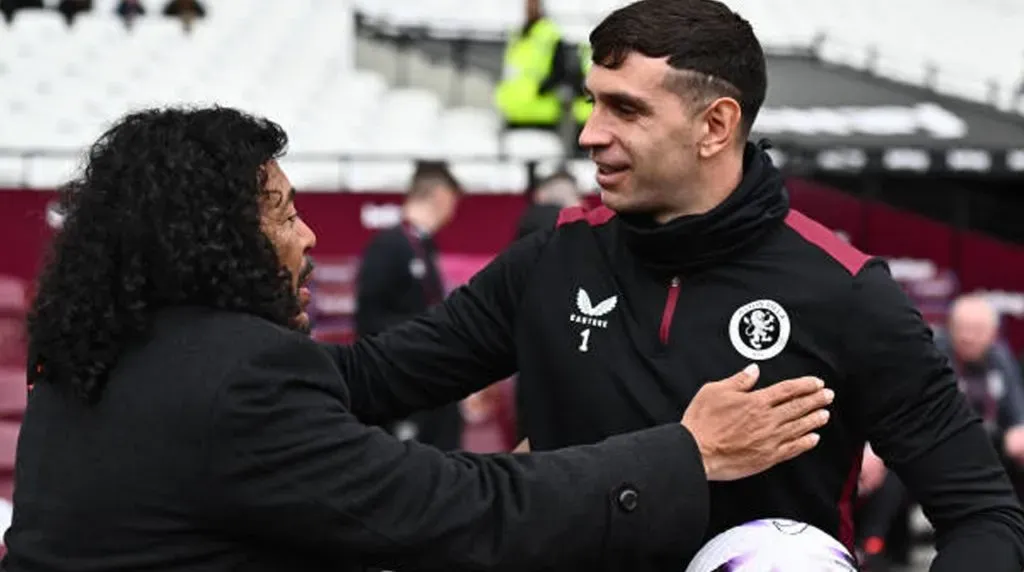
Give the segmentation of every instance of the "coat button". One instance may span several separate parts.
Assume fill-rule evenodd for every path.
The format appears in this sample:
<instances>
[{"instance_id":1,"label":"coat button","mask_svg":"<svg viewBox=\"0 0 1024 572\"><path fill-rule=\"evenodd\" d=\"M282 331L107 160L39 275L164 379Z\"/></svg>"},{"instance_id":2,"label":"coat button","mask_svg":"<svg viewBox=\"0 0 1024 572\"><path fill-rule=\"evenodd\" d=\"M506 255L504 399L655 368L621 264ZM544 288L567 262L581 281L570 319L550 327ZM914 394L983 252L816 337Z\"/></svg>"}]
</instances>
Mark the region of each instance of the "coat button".
<instances>
[{"instance_id":1,"label":"coat button","mask_svg":"<svg viewBox=\"0 0 1024 572\"><path fill-rule=\"evenodd\" d=\"M631 487L626 487L620 491L617 500L619 507L626 512L632 512L637 508L639 495L635 489Z\"/></svg>"}]
</instances>

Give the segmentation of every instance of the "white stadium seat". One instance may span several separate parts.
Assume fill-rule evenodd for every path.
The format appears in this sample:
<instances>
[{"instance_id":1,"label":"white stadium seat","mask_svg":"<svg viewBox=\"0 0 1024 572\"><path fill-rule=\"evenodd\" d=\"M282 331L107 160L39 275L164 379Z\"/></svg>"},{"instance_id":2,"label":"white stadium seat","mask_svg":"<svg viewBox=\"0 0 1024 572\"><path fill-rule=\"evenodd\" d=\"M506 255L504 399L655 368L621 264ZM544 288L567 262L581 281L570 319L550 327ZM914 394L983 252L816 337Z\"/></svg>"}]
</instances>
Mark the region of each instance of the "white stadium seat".
<instances>
[{"instance_id":1,"label":"white stadium seat","mask_svg":"<svg viewBox=\"0 0 1024 572\"><path fill-rule=\"evenodd\" d=\"M18 157L10 157L0 156L0 186L13 187L18 187L25 183L22 160Z\"/></svg>"},{"instance_id":2,"label":"white stadium seat","mask_svg":"<svg viewBox=\"0 0 1024 572\"><path fill-rule=\"evenodd\" d=\"M344 182L342 161L308 161L286 157L279 162L282 168L287 174L290 181L295 188L301 190L335 190L341 188Z\"/></svg>"},{"instance_id":3,"label":"white stadium seat","mask_svg":"<svg viewBox=\"0 0 1024 572\"><path fill-rule=\"evenodd\" d=\"M35 157L29 160L26 175L26 183L33 188L44 188L51 189L59 187L67 183L74 177L78 175L81 168L81 159L73 156L59 158L53 157Z\"/></svg>"},{"instance_id":4,"label":"white stadium seat","mask_svg":"<svg viewBox=\"0 0 1024 572\"><path fill-rule=\"evenodd\" d=\"M561 139L555 134L549 131L528 129L518 129L501 134L501 144L504 151L509 157L529 161L550 159L562 156L564 152L564 147Z\"/></svg>"},{"instance_id":5,"label":"white stadium seat","mask_svg":"<svg viewBox=\"0 0 1024 572\"><path fill-rule=\"evenodd\" d=\"M345 188L354 191L378 192L383 190L396 189L406 189L410 182L415 168L414 162L410 160L393 160L389 161L352 161L344 167L345 183Z\"/></svg>"},{"instance_id":6,"label":"white stadium seat","mask_svg":"<svg viewBox=\"0 0 1024 572\"><path fill-rule=\"evenodd\" d=\"M459 180L462 186L475 192L490 192L497 193L524 191L528 183L527 174L520 164L505 161L496 163L469 161L465 162L455 161L451 165L452 174Z\"/></svg>"},{"instance_id":7,"label":"white stadium seat","mask_svg":"<svg viewBox=\"0 0 1024 572\"><path fill-rule=\"evenodd\" d=\"M414 158L450 159L480 189L519 188L526 184L502 166L480 167L480 161L560 161L564 150L558 135L541 131L502 132L499 117L489 106L490 80L469 72L456 79L453 68L425 57L405 59L413 87L388 85L403 65L393 50L361 54L360 62L399 62L391 68L357 69L353 9L383 24L423 27L440 36L471 33L495 39L522 24L523 4L517 0L307 0L280 2L221 0L210 3L208 16L188 35L177 22L152 14L139 20L130 33L113 13L114 0L97 0L92 13L80 16L70 30L55 11L23 11L0 32L0 183L51 186L63 181L69 158L77 155L111 123L129 110L152 105L219 103L266 115L288 129L297 187L310 188L342 184L357 189L380 189L406 185ZM824 59L861 68L873 60L878 73L915 84L934 79L937 90L987 103L995 90L1000 108L1018 110L1013 97L1024 71L1023 4L1001 0L771 0L724 0L748 19L769 50L818 45ZM629 0L545 0L546 9L562 27L568 41L585 41L594 23ZM477 107L446 108L438 93L457 80ZM593 186L593 166L584 161L569 163L584 185ZM358 164L353 157L370 154L370 164ZM939 63L935 78L925 71L930 63Z\"/></svg>"}]
</instances>

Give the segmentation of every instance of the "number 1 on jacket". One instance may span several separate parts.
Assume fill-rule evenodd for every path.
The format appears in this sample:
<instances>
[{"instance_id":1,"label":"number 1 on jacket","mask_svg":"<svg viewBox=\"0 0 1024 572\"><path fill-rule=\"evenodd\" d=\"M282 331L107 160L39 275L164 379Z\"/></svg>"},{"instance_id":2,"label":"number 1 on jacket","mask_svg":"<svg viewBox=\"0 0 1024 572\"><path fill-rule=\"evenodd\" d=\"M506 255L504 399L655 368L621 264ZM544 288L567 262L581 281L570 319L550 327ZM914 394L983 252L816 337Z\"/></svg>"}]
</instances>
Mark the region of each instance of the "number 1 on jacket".
<instances>
[{"instance_id":1,"label":"number 1 on jacket","mask_svg":"<svg viewBox=\"0 0 1024 572\"><path fill-rule=\"evenodd\" d=\"M591 332L591 328L587 328L581 332L581 343L578 349L582 352L587 352L589 348L588 344Z\"/></svg>"}]
</instances>

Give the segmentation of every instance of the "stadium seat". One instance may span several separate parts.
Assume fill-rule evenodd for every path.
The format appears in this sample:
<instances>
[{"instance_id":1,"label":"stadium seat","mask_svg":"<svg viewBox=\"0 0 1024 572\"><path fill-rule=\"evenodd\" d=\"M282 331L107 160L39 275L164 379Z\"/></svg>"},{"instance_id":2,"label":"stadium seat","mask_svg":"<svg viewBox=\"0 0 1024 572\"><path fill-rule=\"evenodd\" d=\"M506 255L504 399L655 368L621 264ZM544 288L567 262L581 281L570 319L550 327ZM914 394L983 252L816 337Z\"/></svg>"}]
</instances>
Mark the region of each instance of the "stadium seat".
<instances>
[{"instance_id":1,"label":"stadium seat","mask_svg":"<svg viewBox=\"0 0 1024 572\"><path fill-rule=\"evenodd\" d=\"M15 421L21 421L27 404L26 372L22 369L0 367L0 422Z\"/></svg>"},{"instance_id":2,"label":"stadium seat","mask_svg":"<svg viewBox=\"0 0 1024 572\"><path fill-rule=\"evenodd\" d=\"M301 190L333 190L338 189L342 186L344 179L341 161L327 161L292 159L286 156L280 160L280 166L285 172L294 187Z\"/></svg>"},{"instance_id":3,"label":"stadium seat","mask_svg":"<svg viewBox=\"0 0 1024 572\"><path fill-rule=\"evenodd\" d=\"M20 157L10 156L0 156L0 186L5 187L19 187L25 183L25 179L23 173L23 162Z\"/></svg>"},{"instance_id":4,"label":"stadium seat","mask_svg":"<svg viewBox=\"0 0 1024 572\"><path fill-rule=\"evenodd\" d=\"M14 470L18 437L20 428L19 423L13 422L0 422L0 499L11 499L13 491Z\"/></svg>"},{"instance_id":5,"label":"stadium seat","mask_svg":"<svg viewBox=\"0 0 1024 572\"><path fill-rule=\"evenodd\" d=\"M528 184L526 171L517 164L509 162L502 162L497 164L469 161L464 162L453 161L451 165L451 171L464 187L472 189L476 192L490 192L497 193L524 190Z\"/></svg>"},{"instance_id":6,"label":"stadium seat","mask_svg":"<svg viewBox=\"0 0 1024 572\"><path fill-rule=\"evenodd\" d=\"M515 129L503 133L501 137L501 144L504 151L510 158L520 159L529 161L534 160L543 160L556 158L564 155L564 147L558 135L549 131L529 129Z\"/></svg>"},{"instance_id":7,"label":"stadium seat","mask_svg":"<svg viewBox=\"0 0 1024 572\"><path fill-rule=\"evenodd\" d=\"M586 192L593 192L599 189L596 179L597 171L597 167L591 160L573 160L568 163L567 168L570 173L575 179L580 189Z\"/></svg>"},{"instance_id":8,"label":"stadium seat","mask_svg":"<svg viewBox=\"0 0 1024 572\"><path fill-rule=\"evenodd\" d=\"M0 275L0 316L15 317L20 317L24 316L28 309L28 286L22 279L12 276Z\"/></svg>"},{"instance_id":9,"label":"stadium seat","mask_svg":"<svg viewBox=\"0 0 1024 572\"><path fill-rule=\"evenodd\" d=\"M6 554L6 548L2 543L7 530L10 526L13 518L13 504L8 498L0 498L0 559Z\"/></svg>"},{"instance_id":10,"label":"stadium seat","mask_svg":"<svg viewBox=\"0 0 1024 572\"><path fill-rule=\"evenodd\" d=\"M0 371L11 368L24 369L27 358L27 344L25 334L25 318L27 314L29 301L27 285L20 279L13 277L0 275ZM5 378L0 374L0 383Z\"/></svg>"},{"instance_id":11,"label":"stadium seat","mask_svg":"<svg viewBox=\"0 0 1024 572\"><path fill-rule=\"evenodd\" d=\"M414 162L410 160L393 160L389 161L372 161L350 162L344 166L345 188L355 191L379 192L388 189L401 189L406 187L411 180L414 170Z\"/></svg>"},{"instance_id":12,"label":"stadium seat","mask_svg":"<svg viewBox=\"0 0 1024 572\"><path fill-rule=\"evenodd\" d=\"M36 188L56 188L68 182L78 171L80 167L80 160L76 157L59 157L39 156L31 159L28 163L26 178L29 187Z\"/></svg>"},{"instance_id":13,"label":"stadium seat","mask_svg":"<svg viewBox=\"0 0 1024 572\"><path fill-rule=\"evenodd\" d=\"M27 361L27 343L25 333L25 319L0 315L0 368L24 368Z\"/></svg>"},{"instance_id":14,"label":"stadium seat","mask_svg":"<svg viewBox=\"0 0 1024 572\"><path fill-rule=\"evenodd\" d=\"M521 161L558 158L563 153L551 134L500 134L498 114L490 107L493 80L419 55L403 55L393 48L364 42L365 62L377 71L357 70L353 9L383 25L421 28L441 39L460 35L497 40L522 23L523 3L509 0L418 0L411 2L372 0L298 0L264 4L238 0L219 0L189 35L177 21L153 15L141 18L130 32L113 13L114 0L102 0L69 29L55 11L24 11L3 34L0 62L0 149L15 152L0 156L0 184L50 188L64 182L76 164L76 156L112 122L129 110L156 105L216 103L235 106L270 117L289 131L297 179L315 188L339 177L356 185L404 178L404 168L386 174L391 159L404 155L458 161L491 157ZM1022 112L1013 95L1024 74L1024 36L1012 31L1024 27L1024 6L1002 1L932 0L773 0L725 0L751 22L768 51L817 47L823 59L873 71L909 83L931 82L938 91L979 101ZM568 42L585 41L594 23L629 0L545 0L546 9L562 28ZM458 97L481 107L446 109L438 93L459 89ZM377 165L353 170L339 163L367 154ZM955 40L970 32L971 50ZM496 166L489 176L501 180L503 167ZM473 168L473 178L482 178L480 168Z\"/></svg>"}]
</instances>

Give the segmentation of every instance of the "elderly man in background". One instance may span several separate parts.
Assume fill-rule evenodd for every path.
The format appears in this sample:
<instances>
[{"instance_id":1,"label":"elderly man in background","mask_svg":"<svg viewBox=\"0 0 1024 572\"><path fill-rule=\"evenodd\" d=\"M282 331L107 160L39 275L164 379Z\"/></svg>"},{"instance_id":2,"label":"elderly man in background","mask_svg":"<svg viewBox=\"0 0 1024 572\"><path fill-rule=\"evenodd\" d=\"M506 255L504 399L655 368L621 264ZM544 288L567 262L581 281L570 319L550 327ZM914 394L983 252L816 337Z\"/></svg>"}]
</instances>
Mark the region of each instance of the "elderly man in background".
<instances>
[{"instance_id":1,"label":"elderly man in background","mask_svg":"<svg viewBox=\"0 0 1024 572\"><path fill-rule=\"evenodd\" d=\"M569 207L580 206L582 202L581 192L574 177L568 171L560 170L539 181L535 187L531 197L531 203L523 213L518 223L516 235L516 240L535 231L554 228L561 210Z\"/></svg>"},{"instance_id":2,"label":"elderly man in background","mask_svg":"<svg viewBox=\"0 0 1024 572\"><path fill-rule=\"evenodd\" d=\"M982 294L969 294L956 300L951 310L947 332L938 336L937 343L946 353L960 381L960 386L983 421L1003 455L1012 476L1016 478L1024 464L1024 382L1019 368L1006 344L999 339L999 315L994 306ZM1022 491L1018 485L1018 495Z\"/></svg>"},{"instance_id":3,"label":"elderly man in background","mask_svg":"<svg viewBox=\"0 0 1024 572\"><path fill-rule=\"evenodd\" d=\"M982 421L1001 456L1019 497L1024 489L1024 382L1019 368L1006 344L999 339L999 314L983 294L966 294L955 300L951 308L946 329L936 335L936 345L947 355L959 381L959 386ZM870 572L888 569L887 538L894 520L905 517L909 500L900 482L868 446L865 452L859 486L864 503L861 513L861 547L868 561L867 567Z\"/></svg>"}]
</instances>

